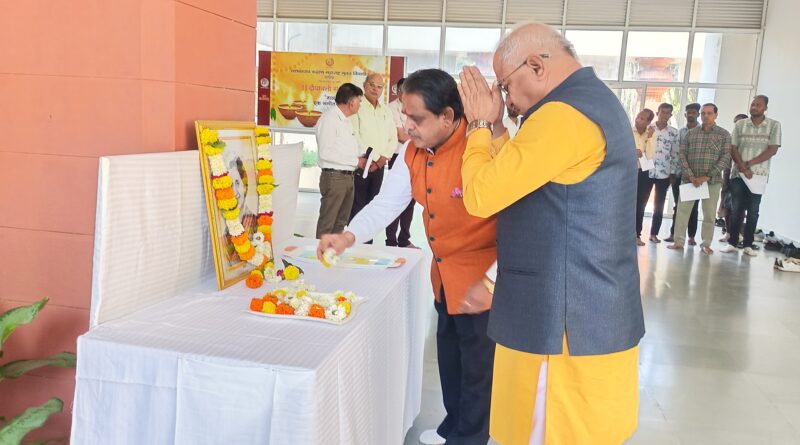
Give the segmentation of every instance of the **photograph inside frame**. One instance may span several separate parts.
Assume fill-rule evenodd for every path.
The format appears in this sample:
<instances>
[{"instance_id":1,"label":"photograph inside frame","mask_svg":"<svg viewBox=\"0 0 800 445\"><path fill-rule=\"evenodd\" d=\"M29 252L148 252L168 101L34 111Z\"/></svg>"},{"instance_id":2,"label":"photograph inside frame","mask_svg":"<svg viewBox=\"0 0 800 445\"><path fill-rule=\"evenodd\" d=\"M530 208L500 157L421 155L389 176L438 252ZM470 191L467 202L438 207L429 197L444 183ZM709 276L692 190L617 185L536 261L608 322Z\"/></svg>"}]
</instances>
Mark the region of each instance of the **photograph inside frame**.
<instances>
[{"instance_id":1,"label":"photograph inside frame","mask_svg":"<svg viewBox=\"0 0 800 445\"><path fill-rule=\"evenodd\" d=\"M212 121L196 121L196 127L207 209L218 288L223 289L247 277L250 271L267 263L273 259L271 229L273 212L271 196L275 186L269 150L269 137L267 128L257 128L252 122Z\"/></svg>"}]
</instances>

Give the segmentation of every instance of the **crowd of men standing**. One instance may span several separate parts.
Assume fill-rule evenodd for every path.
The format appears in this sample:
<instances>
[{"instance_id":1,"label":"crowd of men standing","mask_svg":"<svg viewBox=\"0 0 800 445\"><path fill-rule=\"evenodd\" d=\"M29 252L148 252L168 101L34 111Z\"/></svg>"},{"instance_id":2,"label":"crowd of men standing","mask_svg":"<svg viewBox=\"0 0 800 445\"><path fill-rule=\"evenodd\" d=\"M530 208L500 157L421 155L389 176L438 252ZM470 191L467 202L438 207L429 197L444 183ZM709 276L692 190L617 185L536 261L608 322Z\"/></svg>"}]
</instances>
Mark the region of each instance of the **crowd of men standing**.
<instances>
[{"instance_id":1,"label":"crowd of men standing","mask_svg":"<svg viewBox=\"0 0 800 445\"><path fill-rule=\"evenodd\" d=\"M711 246L720 199L719 213L724 217L723 231L727 234L719 241L727 243L719 250L731 254L741 247L745 255L756 256L758 248L754 243L763 189L770 172L770 161L781 145L781 127L779 122L766 116L769 100L767 96L757 95L752 100L749 116L741 114L735 117L733 131L729 132L717 124L718 108L714 103L687 105L685 109L686 126L678 131L668 123L673 114L673 105L663 102L655 113L649 109L644 109L636 116L633 131L639 163L637 197L636 226L637 246L646 245L641 236L645 208L654 188L655 194L649 241L658 244L667 191L671 187L676 205L673 209L673 221L667 241L672 243L668 248L676 250L683 249L687 242L687 228L689 245L696 245L695 237L698 226L698 207L702 207L701 250L707 254L713 254ZM707 197L696 200L680 200L681 189L690 193L690 187L707 189Z\"/></svg>"}]
</instances>

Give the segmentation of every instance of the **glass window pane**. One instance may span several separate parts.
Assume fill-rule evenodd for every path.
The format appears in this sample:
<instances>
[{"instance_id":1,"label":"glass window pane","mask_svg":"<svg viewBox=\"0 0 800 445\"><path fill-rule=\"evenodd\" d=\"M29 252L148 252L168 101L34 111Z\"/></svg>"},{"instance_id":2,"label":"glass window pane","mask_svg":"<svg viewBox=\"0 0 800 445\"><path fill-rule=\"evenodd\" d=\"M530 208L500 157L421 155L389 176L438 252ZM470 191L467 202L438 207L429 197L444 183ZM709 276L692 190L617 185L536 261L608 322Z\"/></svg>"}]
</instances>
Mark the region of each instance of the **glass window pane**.
<instances>
[{"instance_id":1,"label":"glass window pane","mask_svg":"<svg viewBox=\"0 0 800 445\"><path fill-rule=\"evenodd\" d=\"M461 72L463 66L476 65L484 75L493 79L494 73L492 65L493 54L500 37L500 28L454 28L448 27L446 30L444 70L455 75Z\"/></svg>"},{"instance_id":2,"label":"glass window pane","mask_svg":"<svg viewBox=\"0 0 800 445\"><path fill-rule=\"evenodd\" d=\"M612 91L616 94L631 122L635 119L636 114L641 110L641 103L644 92L644 88L612 88Z\"/></svg>"},{"instance_id":3,"label":"glass window pane","mask_svg":"<svg viewBox=\"0 0 800 445\"><path fill-rule=\"evenodd\" d=\"M316 138L313 133L297 133L273 131L274 144L287 144L303 142L303 152L302 165L299 183L299 188L309 190L318 191L319 187L319 178L321 171L317 164L317 147Z\"/></svg>"},{"instance_id":4,"label":"glass window pane","mask_svg":"<svg viewBox=\"0 0 800 445\"><path fill-rule=\"evenodd\" d=\"M406 56L406 73L412 73L420 69L433 68L439 68L439 45L441 32L441 28L435 27L395 26L389 26L387 46L389 55L400 56Z\"/></svg>"},{"instance_id":5,"label":"glass window pane","mask_svg":"<svg viewBox=\"0 0 800 445\"><path fill-rule=\"evenodd\" d=\"M678 126L678 117L680 114L681 105L682 87L676 87L656 86L648 85L646 89L645 104L645 108L648 108L656 113L660 104L665 103L670 103L673 107L673 115L668 124L677 128Z\"/></svg>"},{"instance_id":6,"label":"glass window pane","mask_svg":"<svg viewBox=\"0 0 800 445\"><path fill-rule=\"evenodd\" d=\"M566 37L574 46L582 64L585 66L593 66L599 78L606 80L618 80L618 75L623 33L622 31L597 31L567 30Z\"/></svg>"},{"instance_id":7,"label":"glass window pane","mask_svg":"<svg viewBox=\"0 0 800 445\"><path fill-rule=\"evenodd\" d=\"M378 25L332 24L332 52L342 54L375 55L382 55L383 47L383 25Z\"/></svg>"},{"instance_id":8,"label":"glass window pane","mask_svg":"<svg viewBox=\"0 0 800 445\"><path fill-rule=\"evenodd\" d=\"M256 51L274 51L274 46L273 37L274 23L272 22L257 22L256 34L257 40Z\"/></svg>"},{"instance_id":9,"label":"glass window pane","mask_svg":"<svg viewBox=\"0 0 800 445\"><path fill-rule=\"evenodd\" d=\"M719 89L709 88L688 88L688 94L687 103L691 103L696 102L701 104L710 103L714 103L718 108L717 124L729 131L733 130L733 119L736 115L741 113L749 115L749 107L751 100L751 94L750 90Z\"/></svg>"},{"instance_id":10,"label":"glass window pane","mask_svg":"<svg viewBox=\"0 0 800 445\"><path fill-rule=\"evenodd\" d=\"M709 83L729 83L748 84L752 83L752 78L757 42L757 34L727 33L696 33L693 47L690 77L690 82Z\"/></svg>"},{"instance_id":11,"label":"glass window pane","mask_svg":"<svg viewBox=\"0 0 800 445\"><path fill-rule=\"evenodd\" d=\"M327 52L327 43L328 37L327 24L319 23L298 23L289 22L285 23L278 23L278 50L293 52L306 52L323 53Z\"/></svg>"},{"instance_id":12,"label":"glass window pane","mask_svg":"<svg viewBox=\"0 0 800 445\"><path fill-rule=\"evenodd\" d=\"M628 35L624 80L683 82L688 46L689 32L645 32L631 31Z\"/></svg>"}]
</instances>

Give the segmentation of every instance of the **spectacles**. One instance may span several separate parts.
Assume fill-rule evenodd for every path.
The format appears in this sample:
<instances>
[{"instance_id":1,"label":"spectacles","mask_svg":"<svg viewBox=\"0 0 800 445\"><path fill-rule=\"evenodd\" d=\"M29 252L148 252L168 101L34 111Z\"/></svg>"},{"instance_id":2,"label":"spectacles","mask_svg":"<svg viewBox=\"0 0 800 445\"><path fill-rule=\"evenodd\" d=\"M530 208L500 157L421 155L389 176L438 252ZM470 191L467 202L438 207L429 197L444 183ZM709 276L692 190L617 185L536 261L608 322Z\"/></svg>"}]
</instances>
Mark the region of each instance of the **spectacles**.
<instances>
[{"instance_id":1,"label":"spectacles","mask_svg":"<svg viewBox=\"0 0 800 445\"><path fill-rule=\"evenodd\" d=\"M372 88L383 89L384 87L384 85L382 84L376 84L372 82L368 82L367 85Z\"/></svg>"},{"instance_id":2,"label":"spectacles","mask_svg":"<svg viewBox=\"0 0 800 445\"><path fill-rule=\"evenodd\" d=\"M503 95L508 95L508 87L506 81L517 71L528 63L526 58L523 62L497 83L500 90ZM546 59L550 58L550 53L541 53L543 54L538 54L541 58Z\"/></svg>"}]
</instances>

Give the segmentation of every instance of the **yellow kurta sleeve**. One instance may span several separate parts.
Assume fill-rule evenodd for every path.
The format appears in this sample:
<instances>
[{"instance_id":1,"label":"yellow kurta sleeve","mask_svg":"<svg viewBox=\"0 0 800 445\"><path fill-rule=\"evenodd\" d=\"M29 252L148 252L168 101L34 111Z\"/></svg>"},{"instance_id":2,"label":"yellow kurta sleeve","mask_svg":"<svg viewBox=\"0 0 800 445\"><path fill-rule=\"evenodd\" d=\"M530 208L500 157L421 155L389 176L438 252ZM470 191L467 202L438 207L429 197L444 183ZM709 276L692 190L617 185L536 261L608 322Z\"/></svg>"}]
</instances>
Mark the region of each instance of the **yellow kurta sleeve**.
<instances>
[{"instance_id":1,"label":"yellow kurta sleeve","mask_svg":"<svg viewBox=\"0 0 800 445\"><path fill-rule=\"evenodd\" d=\"M572 184L583 181L597 169L605 157L605 140L599 126L572 107L562 102L551 102L544 105L527 119L513 139L508 140L508 133L492 141L489 129L477 130L469 136L462 166L462 176L465 207L470 214L480 217L488 217L505 208L549 182ZM502 143L499 153L493 158L490 152L495 145Z\"/></svg>"}]
</instances>

